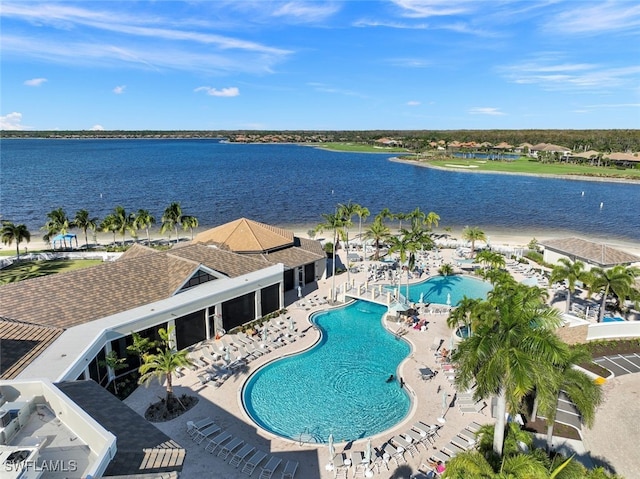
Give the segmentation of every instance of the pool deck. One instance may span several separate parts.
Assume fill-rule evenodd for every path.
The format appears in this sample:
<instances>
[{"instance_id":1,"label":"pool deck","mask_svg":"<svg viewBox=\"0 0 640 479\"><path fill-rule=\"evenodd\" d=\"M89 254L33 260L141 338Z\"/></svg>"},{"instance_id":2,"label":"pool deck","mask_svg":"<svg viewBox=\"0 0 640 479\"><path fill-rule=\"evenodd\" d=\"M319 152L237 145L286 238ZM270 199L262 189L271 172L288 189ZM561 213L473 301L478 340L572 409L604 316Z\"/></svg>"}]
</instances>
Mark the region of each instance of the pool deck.
<instances>
[{"instance_id":1,"label":"pool deck","mask_svg":"<svg viewBox=\"0 0 640 479\"><path fill-rule=\"evenodd\" d=\"M304 290L304 298L299 301L294 290L286 294L287 316L292 316L299 331L305 332L303 337L250 362L247 370L236 373L219 387L201 385L196 372L191 371L182 377L174 380L174 388L177 395L184 393L199 396L200 401L194 408L176 419L155 425L185 448L188 454L180 477L187 479L206 477L232 479L249 477L221 459L205 451L206 440L198 445L186 434L186 421L210 417L221 427L258 449L281 458L282 462L272 477L280 477L285 464L288 460L300 462L296 477L306 479L334 479L334 473L325 469L330 460L327 444L309 445L281 438L257 427L246 414L241 403L241 389L249 375L262 365L275 359L307 349L317 341L320 333L309 322L310 313L328 308L327 305L311 307L307 299L317 297L329 297L332 284L331 279L320 281L313 290L309 284ZM404 337L411 343L412 353L400 366L399 374L404 380L413 402L409 415L395 427L371 438L372 446L378 448L394 435L406 432L416 420L435 425L442 412L443 391L447 391L449 404L453 401L456 391L436 362L431 346L436 338L443 339L442 347L449 348L451 331L446 324L446 314L422 314L429 322L427 331L423 332L409 328ZM373 477L409 478L435 452L445 445L472 421L482 424L493 424L489 403L482 411L462 414L456 405L449 407L445 415L446 422L442 426L434 444L427 450L421 446L414 458L406 451L407 464L398 467L390 460L390 471L384 470ZM165 395L164 387L155 382L148 387L140 387L124 402L142 415L149 405ZM335 453L365 450L367 438L351 443L345 443L336 438ZM421 379L418 370L426 366L441 372L428 382ZM358 281L365 281L365 272L350 275ZM442 250L444 261L449 261L453 250ZM398 330L398 323L385 321L392 331ZM259 466L251 477L259 477ZM341 275L336 279L346 281L346 275ZM229 343L234 336L226 336ZM349 477L353 477L353 471L349 470Z\"/></svg>"}]
</instances>

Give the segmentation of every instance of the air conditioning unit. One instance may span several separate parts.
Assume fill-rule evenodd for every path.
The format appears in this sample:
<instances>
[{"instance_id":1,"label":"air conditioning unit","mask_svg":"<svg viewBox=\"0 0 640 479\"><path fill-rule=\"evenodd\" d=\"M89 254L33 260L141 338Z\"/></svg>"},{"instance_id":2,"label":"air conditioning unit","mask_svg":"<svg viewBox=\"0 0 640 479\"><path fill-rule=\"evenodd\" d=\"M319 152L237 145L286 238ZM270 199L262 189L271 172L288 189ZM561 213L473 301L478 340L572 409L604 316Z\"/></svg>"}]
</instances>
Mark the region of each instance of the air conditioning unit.
<instances>
[{"instance_id":1,"label":"air conditioning unit","mask_svg":"<svg viewBox=\"0 0 640 479\"><path fill-rule=\"evenodd\" d=\"M9 411L1 410L0 411L0 427L4 428L8 426L11 421L11 415Z\"/></svg>"}]
</instances>

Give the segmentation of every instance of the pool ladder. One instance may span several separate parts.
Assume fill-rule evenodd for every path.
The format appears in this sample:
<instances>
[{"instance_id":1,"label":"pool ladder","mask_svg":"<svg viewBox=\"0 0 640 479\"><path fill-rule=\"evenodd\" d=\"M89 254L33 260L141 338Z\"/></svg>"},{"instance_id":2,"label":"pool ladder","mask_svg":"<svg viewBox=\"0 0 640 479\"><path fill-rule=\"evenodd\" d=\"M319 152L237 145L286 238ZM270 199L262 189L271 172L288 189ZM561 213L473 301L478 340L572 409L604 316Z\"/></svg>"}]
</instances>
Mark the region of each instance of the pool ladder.
<instances>
[{"instance_id":1,"label":"pool ladder","mask_svg":"<svg viewBox=\"0 0 640 479\"><path fill-rule=\"evenodd\" d=\"M317 434L313 433L310 427L306 427L300 434L299 439L299 445L302 446L305 444L322 442Z\"/></svg>"}]
</instances>

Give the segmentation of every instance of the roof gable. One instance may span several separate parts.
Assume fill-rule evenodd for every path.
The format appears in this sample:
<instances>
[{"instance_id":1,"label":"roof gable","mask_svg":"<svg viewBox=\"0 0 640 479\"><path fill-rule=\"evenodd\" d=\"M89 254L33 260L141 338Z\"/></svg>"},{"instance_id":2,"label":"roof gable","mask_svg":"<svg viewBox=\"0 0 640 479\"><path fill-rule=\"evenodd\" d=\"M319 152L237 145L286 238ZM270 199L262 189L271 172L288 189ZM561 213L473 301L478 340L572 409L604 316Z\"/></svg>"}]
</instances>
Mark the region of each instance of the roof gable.
<instances>
[{"instance_id":1,"label":"roof gable","mask_svg":"<svg viewBox=\"0 0 640 479\"><path fill-rule=\"evenodd\" d=\"M578 238L573 237L571 238L566 238L541 241L540 245L568 256L573 256L578 259L584 261L604 267L620 264L628 264L640 261L639 257L625 252L603 243L598 243Z\"/></svg>"}]
</instances>

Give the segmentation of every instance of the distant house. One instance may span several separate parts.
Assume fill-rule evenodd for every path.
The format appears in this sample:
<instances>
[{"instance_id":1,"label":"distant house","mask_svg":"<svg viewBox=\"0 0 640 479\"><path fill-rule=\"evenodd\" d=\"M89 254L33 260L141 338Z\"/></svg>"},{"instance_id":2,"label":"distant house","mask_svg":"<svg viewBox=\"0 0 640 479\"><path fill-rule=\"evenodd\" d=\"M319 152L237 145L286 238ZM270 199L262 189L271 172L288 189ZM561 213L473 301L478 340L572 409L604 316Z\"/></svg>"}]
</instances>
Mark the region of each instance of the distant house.
<instances>
[{"instance_id":1,"label":"distant house","mask_svg":"<svg viewBox=\"0 0 640 479\"><path fill-rule=\"evenodd\" d=\"M566 158L571 155L571 149L561 146L545 143L540 143L530 147L529 156L537 158L541 152L551 153L553 154L558 153L561 158Z\"/></svg>"},{"instance_id":2,"label":"distant house","mask_svg":"<svg viewBox=\"0 0 640 479\"><path fill-rule=\"evenodd\" d=\"M636 152L636 154L618 152L604 155L604 157L609 159L611 163L619 166L628 167L632 167L640 163L640 158Z\"/></svg>"},{"instance_id":3,"label":"distant house","mask_svg":"<svg viewBox=\"0 0 640 479\"><path fill-rule=\"evenodd\" d=\"M552 264L557 263L560 258L565 258L573 262L578 261L585 263L585 269L589 270L594 267L605 268L609 268L618 265L629 265L640 261L640 257L627 253L609 245L586 240L574 237L541 241L539 244L544 247L543 258L545 262Z\"/></svg>"}]
</instances>

